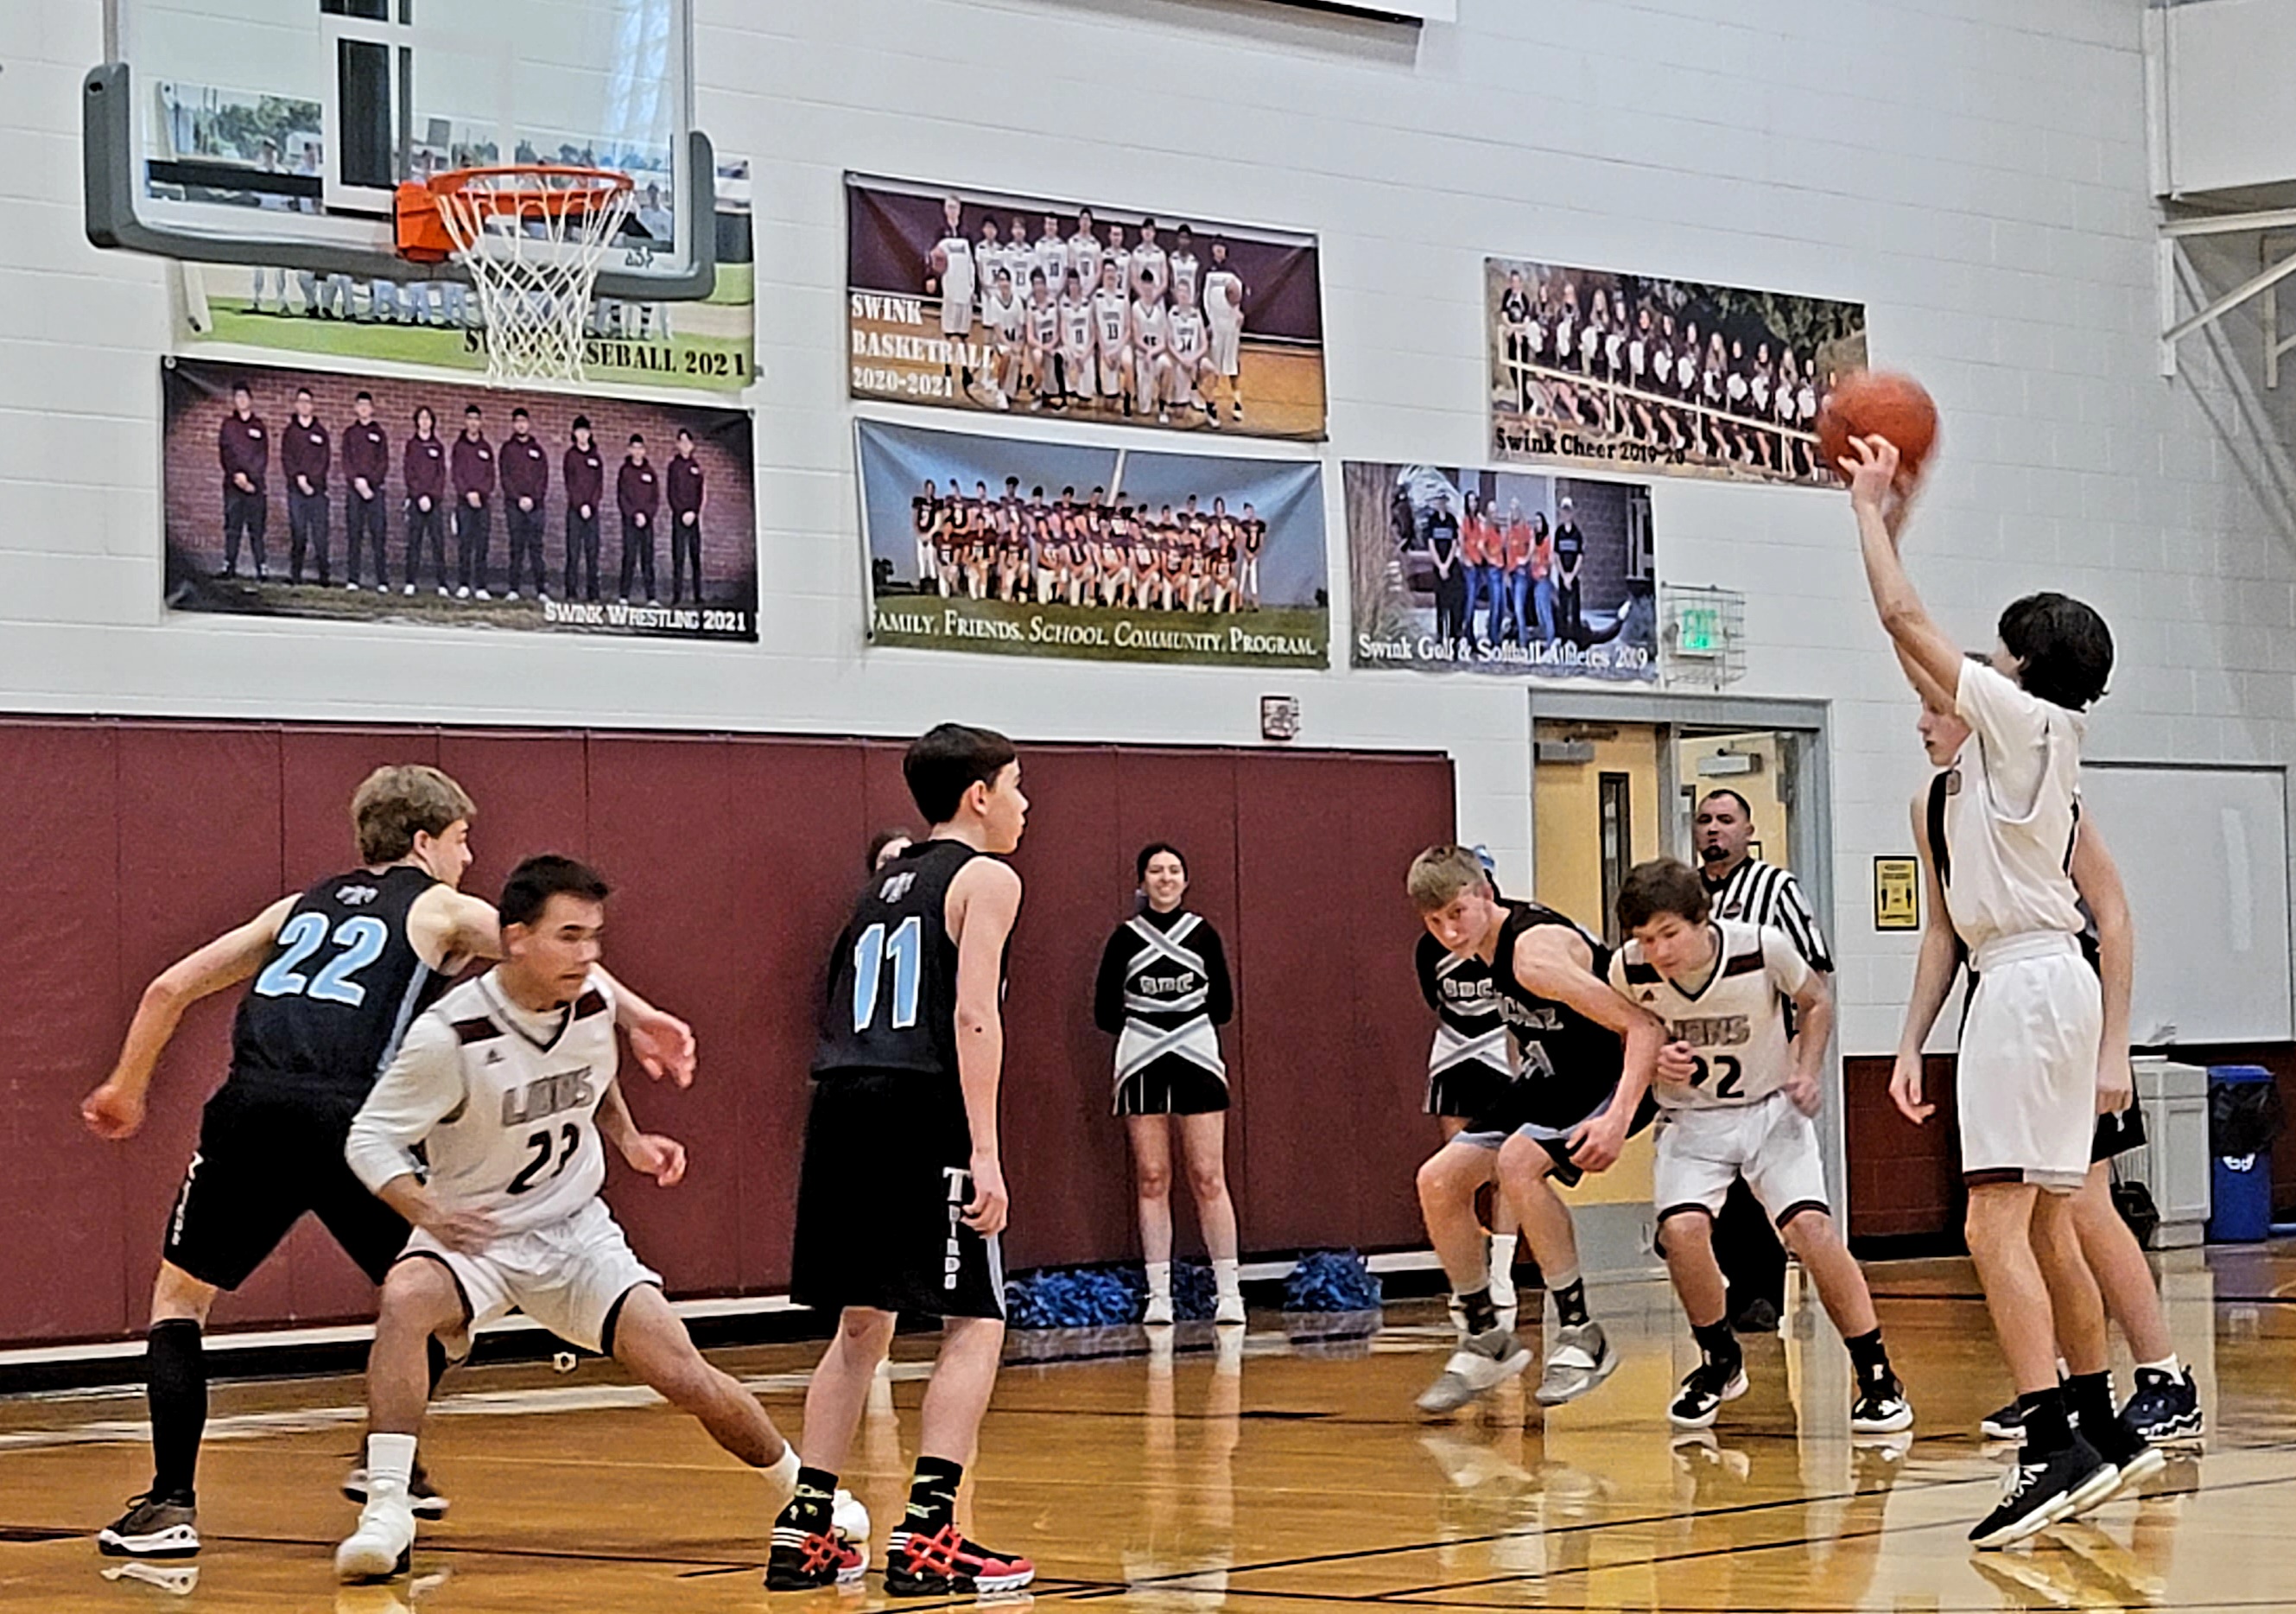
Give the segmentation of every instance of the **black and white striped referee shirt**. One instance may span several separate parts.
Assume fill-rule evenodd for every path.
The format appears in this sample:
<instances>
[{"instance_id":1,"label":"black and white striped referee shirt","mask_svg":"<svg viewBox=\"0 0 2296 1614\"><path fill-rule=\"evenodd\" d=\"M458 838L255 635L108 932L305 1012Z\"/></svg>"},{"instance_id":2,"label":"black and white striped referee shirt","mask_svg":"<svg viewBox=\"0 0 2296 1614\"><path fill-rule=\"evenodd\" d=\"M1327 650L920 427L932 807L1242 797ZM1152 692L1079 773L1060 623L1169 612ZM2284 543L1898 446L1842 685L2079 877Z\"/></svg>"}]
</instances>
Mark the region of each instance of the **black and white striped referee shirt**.
<instances>
[{"instance_id":1,"label":"black and white striped referee shirt","mask_svg":"<svg viewBox=\"0 0 2296 1614\"><path fill-rule=\"evenodd\" d=\"M1772 926L1784 932L1809 967L1831 975L1835 968L1816 917L1795 877L1787 870L1749 857L1718 886L1708 882L1715 918L1760 926Z\"/></svg>"}]
</instances>

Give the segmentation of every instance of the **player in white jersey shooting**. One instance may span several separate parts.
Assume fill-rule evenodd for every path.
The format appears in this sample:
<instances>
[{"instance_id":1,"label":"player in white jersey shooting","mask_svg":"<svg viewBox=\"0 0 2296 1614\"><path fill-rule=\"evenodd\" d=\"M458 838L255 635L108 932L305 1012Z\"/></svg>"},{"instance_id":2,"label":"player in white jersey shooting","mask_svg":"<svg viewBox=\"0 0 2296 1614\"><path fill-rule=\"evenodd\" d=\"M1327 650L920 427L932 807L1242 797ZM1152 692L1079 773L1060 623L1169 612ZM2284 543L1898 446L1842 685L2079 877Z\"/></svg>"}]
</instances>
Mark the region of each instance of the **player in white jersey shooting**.
<instances>
[{"instance_id":1,"label":"player in white jersey shooting","mask_svg":"<svg viewBox=\"0 0 2296 1614\"><path fill-rule=\"evenodd\" d=\"M414 1025L351 1124L345 1155L355 1174L417 1230L385 1280L368 1371L367 1501L356 1532L337 1549L335 1569L343 1582L384 1579L408 1570L416 1528L407 1494L429 1385L425 1351L435 1336L456 1356L467 1353L472 1330L517 1308L570 1344L612 1355L641 1380L698 1419L723 1447L768 1477L763 1515L769 1519L795 1490L799 1460L753 1396L703 1359L600 1198L609 1141L633 1168L667 1189L681 1181L687 1159L680 1143L638 1129L616 1086L615 989L598 966L607 885L573 859L544 855L523 861L507 880L499 905L504 959L496 968L452 990Z\"/></svg>"},{"instance_id":2,"label":"player in white jersey shooting","mask_svg":"<svg viewBox=\"0 0 2296 1614\"><path fill-rule=\"evenodd\" d=\"M1898 554L1911 490L1899 485L1899 452L1885 438L1854 439L1840 467L1848 476L1866 574L1880 619L1917 694L1968 721L1975 737L1962 757L1963 786L1947 802L1942 835L1955 875L1947 890L1956 931L1969 946L1980 984L1970 1001L1959 1059L1959 1121L1970 1251L2018 1389L2025 1449L2008 1473L1999 1505L1970 1533L1979 1548L2003 1547L2098 1504L2160 1463L2149 1446L2101 1453L2095 1437L2118 1448L2103 1301L2079 1247L2071 1199L2087 1176L2095 1113L2125 1108L2129 1094L2099 1088L2103 993L2076 940L2084 926L2069 868L2075 848L2082 712L2103 694L2112 665L2112 634L2094 609L2058 594L2036 594L2013 603L1998 619L2000 642L1988 664L1969 662L1926 611ZM2061 1388L2056 1366L2061 1346L2071 1375Z\"/></svg>"},{"instance_id":3,"label":"player in white jersey shooting","mask_svg":"<svg viewBox=\"0 0 2296 1614\"><path fill-rule=\"evenodd\" d=\"M1742 1350L1727 1315L1726 1280L1713 1251L1713 1226L1734 1182L1742 1176L1804 1267L1850 1352L1857 1379L1850 1428L1858 1434L1896 1433L1911 1426L1914 1414L1889 1362L1868 1287L1833 1222L1814 1117L1821 1104L1820 1076L1834 1016L1830 988L1782 930L1712 918L1710 898L1697 872L1672 859L1638 864L1622 883L1615 907L1628 941L1610 961L1609 980L1617 992L1661 1021L1667 1029L1652 1091L1662 1113L1652 1184L1663 1256L1702 1355L1669 1412L1677 1429L1710 1428L1722 1404L1746 1393ZM1796 1010L1791 1039L1784 1005Z\"/></svg>"}]
</instances>

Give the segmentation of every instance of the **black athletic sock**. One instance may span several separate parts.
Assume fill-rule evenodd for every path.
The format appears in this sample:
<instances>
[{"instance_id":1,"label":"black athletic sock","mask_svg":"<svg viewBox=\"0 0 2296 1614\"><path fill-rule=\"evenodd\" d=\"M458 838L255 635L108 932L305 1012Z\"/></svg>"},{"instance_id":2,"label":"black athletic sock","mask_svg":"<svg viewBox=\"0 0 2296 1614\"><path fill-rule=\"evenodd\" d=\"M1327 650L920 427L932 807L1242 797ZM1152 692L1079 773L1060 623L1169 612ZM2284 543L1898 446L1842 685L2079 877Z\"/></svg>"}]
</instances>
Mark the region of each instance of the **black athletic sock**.
<instances>
[{"instance_id":1,"label":"black athletic sock","mask_svg":"<svg viewBox=\"0 0 2296 1614\"><path fill-rule=\"evenodd\" d=\"M1462 1310L1466 1331L1471 1335L1481 1334L1496 1327L1497 1323L1496 1309L1491 1298L1488 1284L1475 1291L1459 1294L1457 1297Z\"/></svg>"},{"instance_id":2,"label":"black athletic sock","mask_svg":"<svg viewBox=\"0 0 2296 1614\"><path fill-rule=\"evenodd\" d=\"M1726 1318L1709 1325L1692 1325L1693 1336L1709 1364L1736 1369L1742 1364L1742 1351Z\"/></svg>"},{"instance_id":3,"label":"black athletic sock","mask_svg":"<svg viewBox=\"0 0 2296 1614\"><path fill-rule=\"evenodd\" d=\"M913 1533L934 1534L952 1523L956 1497L964 1474L963 1465L947 1460L920 1456L916 1462L904 1526Z\"/></svg>"},{"instance_id":4,"label":"black athletic sock","mask_svg":"<svg viewBox=\"0 0 2296 1614\"><path fill-rule=\"evenodd\" d=\"M1550 1291L1553 1295L1559 1327L1575 1327L1584 1325L1591 1320L1587 1304L1583 1279L1577 1279L1568 1285Z\"/></svg>"},{"instance_id":5,"label":"black athletic sock","mask_svg":"<svg viewBox=\"0 0 2296 1614\"><path fill-rule=\"evenodd\" d=\"M2053 1388L2038 1392L2021 1393L2018 1398L2025 1452L2028 1462L2051 1457L2070 1446L2073 1437L2063 1389Z\"/></svg>"},{"instance_id":6,"label":"black athletic sock","mask_svg":"<svg viewBox=\"0 0 2296 1614\"><path fill-rule=\"evenodd\" d=\"M2070 1375L2062 1386L2065 1406L2071 1419L2084 1430L2102 1430L2116 1420L2111 1372L2107 1370L2087 1374Z\"/></svg>"},{"instance_id":7,"label":"black athletic sock","mask_svg":"<svg viewBox=\"0 0 2296 1614\"><path fill-rule=\"evenodd\" d=\"M156 1498L190 1500L194 1494L197 1462L207 1411L207 1380L201 1322L188 1319L170 1319L153 1323L147 1337L147 1396L152 1426L154 1472L151 1493Z\"/></svg>"},{"instance_id":8,"label":"black athletic sock","mask_svg":"<svg viewBox=\"0 0 2296 1614\"><path fill-rule=\"evenodd\" d=\"M1846 1338L1844 1342L1851 1357L1859 1381L1869 1383L1890 1373L1890 1368L1879 1326L1866 1333Z\"/></svg>"},{"instance_id":9,"label":"black athletic sock","mask_svg":"<svg viewBox=\"0 0 2296 1614\"><path fill-rule=\"evenodd\" d=\"M791 1499L784 1507L778 1520L809 1534L824 1535L830 1529L838 1476L824 1470L800 1467Z\"/></svg>"}]
</instances>

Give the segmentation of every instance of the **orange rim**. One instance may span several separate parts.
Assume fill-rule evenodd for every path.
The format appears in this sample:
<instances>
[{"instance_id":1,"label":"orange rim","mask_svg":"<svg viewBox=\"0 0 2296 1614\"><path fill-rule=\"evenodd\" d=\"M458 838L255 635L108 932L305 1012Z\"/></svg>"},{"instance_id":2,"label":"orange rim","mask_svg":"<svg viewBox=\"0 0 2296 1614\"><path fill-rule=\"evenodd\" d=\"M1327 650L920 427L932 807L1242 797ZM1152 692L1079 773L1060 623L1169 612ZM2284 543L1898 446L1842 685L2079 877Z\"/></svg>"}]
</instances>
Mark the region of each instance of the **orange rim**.
<instances>
[{"instance_id":1,"label":"orange rim","mask_svg":"<svg viewBox=\"0 0 2296 1614\"><path fill-rule=\"evenodd\" d=\"M597 169L535 164L463 169L434 175L426 186L443 209L451 199L459 198L463 205L487 215L552 216L597 210L635 187L627 174ZM521 185L494 185L490 182L515 177L541 182Z\"/></svg>"}]
</instances>

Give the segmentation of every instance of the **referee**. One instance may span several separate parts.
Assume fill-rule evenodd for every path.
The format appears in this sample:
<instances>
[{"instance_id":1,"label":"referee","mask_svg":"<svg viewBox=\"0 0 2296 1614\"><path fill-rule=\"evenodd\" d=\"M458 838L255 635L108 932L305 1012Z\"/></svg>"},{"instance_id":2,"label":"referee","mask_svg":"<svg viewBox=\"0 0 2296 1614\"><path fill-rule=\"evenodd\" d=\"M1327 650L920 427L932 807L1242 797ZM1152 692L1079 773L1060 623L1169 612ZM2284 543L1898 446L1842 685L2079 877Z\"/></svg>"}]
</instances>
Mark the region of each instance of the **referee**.
<instances>
[{"instance_id":1,"label":"referee","mask_svg":"<svg viewBox=\"0 0 2296 1614\"><path fill-rule=\"evenodd\" d=\"M1715 918L1775 927L1784 933L1810 968L1830 976L1834 968L1811 907L1792 873L1749 855L1755 828L1750 805L1742 795L1726 788L1708 793L1696 806L1693 836ZM1759 1334L1776 1328L1784 1303L1785 1253L1761 1207L1742 1179L1734 1184L1714 1231L1715 1253L1728 1283L1727 1313L1737 1331Z\"/></svg>"}]
</instances>

